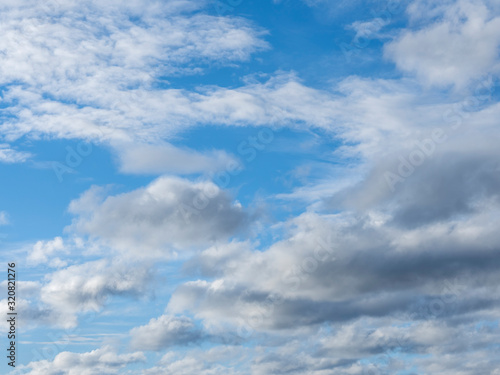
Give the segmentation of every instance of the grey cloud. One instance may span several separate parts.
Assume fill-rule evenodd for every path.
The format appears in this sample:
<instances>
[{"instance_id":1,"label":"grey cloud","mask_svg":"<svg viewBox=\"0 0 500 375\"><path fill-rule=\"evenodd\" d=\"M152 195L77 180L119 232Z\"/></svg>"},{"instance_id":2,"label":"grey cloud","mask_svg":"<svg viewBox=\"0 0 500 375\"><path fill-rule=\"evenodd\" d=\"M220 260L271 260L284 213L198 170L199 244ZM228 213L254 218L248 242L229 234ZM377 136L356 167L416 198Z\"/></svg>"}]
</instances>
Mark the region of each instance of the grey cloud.
<instances>
[{"instance_id":1,"label":"grey cloud","mask_svg":"<svg viewBox=\"0 0 500 375\"><path fill-rule=\"evenodd\" d=\"M170 352L164 355L155 367L150 368L143 371L141 375L161 375L165 374L188 375L213 375L217 374L230 375L238 375L242 373L249 373L244 370L240 370L242 364L247 364L249 356L249 351L240 347L220 346L208 349L203 349L199 348L180 352Z\"/></svg>"},{"instance_id":2,"label":"grey cloud","mask_svg":"<svg viewBox=\"0 0 500 375\"><path fill-rule=\"evenodd\" d=\"M392 224L412 228L437 222L445 222L483 210L484 202L489 205L498 203L500 187L500 172L498 158L498 153L492 146L490 141L485 144L478 144L478 149L483 146L483 150L478 150L473 153L466 150L462 152L444 149L437 152L423 164L415 167L411 175L403 178L395 184L392 192L385 178L386 173L397 173L399 166L404 164L395 157L391 163L382 162L374 168L370 175L355 187L341 191L328 201L329 207L353 208L357 210L376 209L382 209L392 216Z\"/></svg>"},{"instance_id":3,"label":"grey cloud","mask_svg":"<svg viewBox=\"0 0 500 375\"><path fill-rule=\"evenodd\" d=\"M130 331L131 339L131 346L137 349L158 351L172 346L196 343L202 339L203 335L201 329L197 328L192 320L186 317L180 317L164 315L152 320L146 325L134 328Z\"/></svg>"},{"instance_id":4,"label":"grey cloud","mask_svg":"<svg viewBox=\"0 0 500 375\"><path fill-rule=\"evenodd\" d=\"M70 228L74 231L100 240L112 247L132 253L144 255L168 254L172 249L207 244L215 240L225 239L233 235L250 222L251 218L238 203L233 203L229 195L210 182L202 182L194 183L183 179L171 177L160 177L146 187L124 194L99 198L99 189L93 188L71 203L70 211L77 215Z\"/></svg>"},{"instance_id":5,"label":"grey cloud","mask_svg":"<svg viewBox=\"0 0 500 375\"><path fill-rule=\"evenodd\" d=\"M497 308L496 292L482 293L483 286L498 284L499 255L498 236L494 226L484 227L482 222L488 222L489 217L477 217L473 220L412 231L387 227L366 218L353 220L351 225L339 224L317 215L305 214L297 222L297 227L291 230L289 239L276 243L264 252L249 252L233 253L232 266L226 268L217 264L217 255L222 265L227 264L226 250L215 251L211 249L195 258L194 262L216 270L217 279L212 281L199 280L181 285L171 298L168 309L176 314L185 311L195 312L199 318L216 325L226 323L237 327L242 322L256 330L296 329L326 322L343 322L366 316L378 317L404 315L411 319L425 319L431 316L446 318ZM324 257L328 252L318 252L318 237L330 245L331 257ZM475 240L479 236L484 240L480 246Z\"/></svg>"},{"instance_id":6,"label":"grey cloud","mask_svg":"<svg viewBox=\"0 0 500 375\"><path fill-rule=\"evenodd\" d=\"M137 298L147 290L147 284L153 277L150 265L137 263L131 264L116 261L112 262L105 259L68 267L47 275L47 281L42 287L40 293L40 300L55 310L72 317L76 324L76 314L88 311L98 311L111 296L131 296Z\"/></svg>"},{"instance_id":7,"label":"grey cloud","mask_svg":"<svg viewBox=\"0 0 500 375\"><path fill-rule=\"evenodd\" d=\"M239 165L235 158L222 151L200 152L185 148L176 147L170 144L162 143L157 144L144 144L140 145L130 144L115 144L113 148L117 151L121 166L121 171L126 173L145 174L165 174L170 173L181 174L208 173L226 169L229 166Z\"/></svg>"}]
</instances>

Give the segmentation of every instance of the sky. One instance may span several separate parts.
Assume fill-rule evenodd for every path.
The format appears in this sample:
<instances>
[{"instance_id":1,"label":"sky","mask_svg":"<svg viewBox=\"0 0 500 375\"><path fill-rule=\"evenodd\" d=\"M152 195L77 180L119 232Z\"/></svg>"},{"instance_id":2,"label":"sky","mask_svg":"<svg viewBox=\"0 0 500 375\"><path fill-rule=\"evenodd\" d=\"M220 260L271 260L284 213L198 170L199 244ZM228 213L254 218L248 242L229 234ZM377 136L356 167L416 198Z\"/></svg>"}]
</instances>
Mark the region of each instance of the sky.
<instances>
[{"instance_id":1,"label":"sky","mask_svg":"<svg viewBox=\"0 0 500 375\"><path fill-rule=\"evenodd\" d=\"M8 346L7 264L16 263L16 368L0 360L1 373L41 375L269 375L417 375L500 375L500 230L500 130L500 2L493 0L105 0L15 0L3 0L0 6L0 256L3 267L0 332L5 353Z\"/></svg>"}]
</instances>

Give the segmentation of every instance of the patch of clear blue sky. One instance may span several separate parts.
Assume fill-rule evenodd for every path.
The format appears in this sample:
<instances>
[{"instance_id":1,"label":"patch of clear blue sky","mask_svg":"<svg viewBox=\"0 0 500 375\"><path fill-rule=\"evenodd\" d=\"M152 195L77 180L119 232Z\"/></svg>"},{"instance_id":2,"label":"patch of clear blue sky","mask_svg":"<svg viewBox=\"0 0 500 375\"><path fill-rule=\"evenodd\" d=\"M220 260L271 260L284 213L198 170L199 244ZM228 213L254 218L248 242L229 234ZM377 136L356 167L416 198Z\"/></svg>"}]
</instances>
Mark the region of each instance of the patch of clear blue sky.
<instances>
[{"instance_id":1,"label":"patch of clear blue sky","mask_svg":"<svg viewBox=\"0 0 500 375\"><path fill-rule=\"evenodd\" d=\"M143 185L152 179L148 176L130 176L119 173L113 157L105 147L94 145L90 154L83 157L80 164L71 168L73 172L61 172L62 182L53 168L53 162L59 163L66 166L66 158L68 154L68 148L75 150L81 142L68 140L41 140L39 141L21 141L23 150L30 152L35 156L29 162L22 164L8 164L0 163L0 175L2 179L0 186L0 207L9 213L9 219L12 224L0 228L0 233L6 233L10 241L28 241L51 238L62 234L62 229L71 222L71 216L67 211L69 203L92 185L105 185L112 184L125 190L131 190Z\"/></svg>"}]
</instances>

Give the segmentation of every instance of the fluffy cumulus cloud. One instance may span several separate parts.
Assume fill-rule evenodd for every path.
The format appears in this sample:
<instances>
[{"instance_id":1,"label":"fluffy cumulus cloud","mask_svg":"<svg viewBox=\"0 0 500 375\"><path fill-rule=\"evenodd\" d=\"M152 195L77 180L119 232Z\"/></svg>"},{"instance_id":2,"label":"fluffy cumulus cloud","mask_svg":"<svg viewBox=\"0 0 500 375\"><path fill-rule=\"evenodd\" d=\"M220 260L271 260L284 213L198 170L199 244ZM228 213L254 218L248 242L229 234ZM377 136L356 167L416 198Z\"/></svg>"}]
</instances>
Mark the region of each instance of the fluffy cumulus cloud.
<instances>
[{"instance_id":1,"label":"fluffy cumulus cloud","mask_svg":"<svg viewBox=\"0 0 500 375\"><path fill-rule=\"evenodd\" d=\"M64 313L55 310L37 300L40 294L43 283L31 281L16 281L16 290L17 296L16 301L16 308L20 311L22 308L23 313L17 317L18 324L29 329L46 326L62 326L66 325ZM13 301L6 298L1 301L3 304L0 308L0 312L6 316L10 312L8 301ZM5 319L0 328L1 332L9 332L10 326ZM1 285L7 290L9 282L5 281Z\"/></svg>"},{"instance_id":2,"label":"fluffy cumulus cloud","mask_svg":"<svg viewBox=\"0 0 500 375\"><path fill-rule=\"evenodd\" d=\"M52 266L59 267L65 266L66 262L63 261L57 257L51 257L55 254L62 252L67 252L63 239L61 237L57 237L52 240L48 241L40 241L36 242L32 249L29 253L27 257L27 261L32 265L36 265L44 263L48 263Z\"/></svg>"},{"instance_id":3,"label":"fluffy cumulus cloud","mask_svg":"<svg viewBox=\"0 0 500 375\"><path fill-rule=\"evenodd\" d=\"M498 50L500 46L500 14L496 6L488 6L489 1L469 0L439 3L427 1L415 1L408 9L410 15L420 27L404 31L396 40L386 46L386 55L392 59L401 70L414 73L426 83L438 85L455 85L462 88L472 80L476 79L489 72L499 73ZM434 22L428 22L429 15Z\"/></svg>"},{"instance_id":4,"label":"fluffy cumulus cloud","mask_svg":"<svg viewBox=\"0 0 500 375\"><path fill-rule=\"evenodd\" d=\"M492 219L488 213L465 221L457 221L416 230L408 230L385 224L384 219L375 215L361 219L341 217L329 218L308 214L295 219L289 239L276 243L264 252L233 252L231 257L225 257L225 249L216 255L202 254L198 259L201 268L212 268L208 273L214 281L190 281L179 288L170 301L169 308L172 312L195 311L215 325L225 319L234 323L241 319L251 322L255 313L258 327L279 329L299 324L304 325L317 324L326 321L340 322L368 315L373 317L399 313L411 314L422 308L436 296L451 296L461 294L458 313L467 312L471 309L487 307L496 308L496 293L489 296L479 292L486 281L493 282L496 278L498 246L491 246L499 240L494 228L486 224ZM482 237L484 245L480 247L475 243ZM473 290L462 290L465 285ZM256 281L252 275L261 275ZM266 308L270 316L265 317Z\"/></svg>"},{"instance_id":5,"label":"fluffy cumulus cloud","mask_svg":"<svg viewBox=\"0 0 500 375\"><path fill-rule=\"evenodd\" d=\"M134 328L131 332L131 345L142 350L159 350L176 345L183 345L191 343L195 343L202 338L202 333L195 325L192 320L186 317L179 317L164 315L156 319L152 319L147 325Z\"/></svg>"},{"instance_id":6,"label":"fluffy cumulus cloud","mask_svg":"<svg viewBox=\"0 0 500 375\"><path fill-rule=\"evenodd\" d=\"M381 371L388 371L387 358L401 361L403 355L448 353L456 371L461 365L460 352L494 358L492 342L499 329L495 317L498 311L498 292L486 286L498 284L499 239L490 215L497 215L498 207L488 213L470 218L411 230L393 225L381 215L372 214L362 219L353 217L325 217L309 214L295 219L291 226L289 238L273 245L267 251L252 251L248 245L231 246L227 249L209 249L194 260L191 266L201 271L205 278L187 282L175 291L167 308L168 313L194 312L196 318L201 319L206 329L212 332L229 329L245 339L268 340L269 335L279 341L296 338L299 342L310 339L309 348L316 348L290 362L291 353L301 353L300 345L293 349L288 342L280 350L257 361L258 373L279 373L284 365L288 373L301 374L304 369L320 374L325 367L333 374L360 373L371 369L358 361L363 359ZM470 338L466 345L459 344L453 337L464 333ZM484 368L493 368L495 360L484 361ZM432 368L429 362L417 361L422 368ZM483 321L484 328L476 325ZM441 372L447 367L443 362Z\"/></svg>"},{"instance_id":7,"label":"fluffy cumulus cloud","mask_svg":"<svg viewBox=\"0 0 500 375\"><path fill-rule=\"evenodd\" d=\"M110 246L141 255L169 254L169 250L202 245L218 240L229 238L250 221L251 216L245 212L240 204L233 201L229 195L211 182L203 182L193 183L184 179L169 177L161 177L144 188L119 195L104 197L98 188L92 188L70 204L70 211L77 215L70 229L81 234L100 239Z\"/></svg>"},{"instance_id":8,"label":"fluffy cumulus cloud","mask_svg":"<svg viewBox=\"0 0 500 375\"><path fill-rule=\"evenodd\" d=\"M30 363L27 367L21 370L23 374L38 375L56 375L60 374L75 375L101 375L118 374L123 368L129 364L147 361L142 352L138 352L123 354L119 354L110 346L105 346L90 352L82 353L63 352L58 354L53 361L44 360Z\"/></svg>"},{"instance_id":9,"label":"fluffy cumulus cloud","mask_svg":"<svg viewBox=\"0 0 500 375\"><path fill-rule=\"evenodd\" d=\"M84 312L96 312L100 310L110 297L131 297L138 299L147 292L147 286L153 277L150 265L135 263L131 264L117 261L113 262L105 259L97 260L68 267L54 272L46 276L45 282L40 289L39 300L51 311L58 312L62 317L56 324L65 327L71 327L77 324L77 314Z\"/></svg>"}]
</instances>

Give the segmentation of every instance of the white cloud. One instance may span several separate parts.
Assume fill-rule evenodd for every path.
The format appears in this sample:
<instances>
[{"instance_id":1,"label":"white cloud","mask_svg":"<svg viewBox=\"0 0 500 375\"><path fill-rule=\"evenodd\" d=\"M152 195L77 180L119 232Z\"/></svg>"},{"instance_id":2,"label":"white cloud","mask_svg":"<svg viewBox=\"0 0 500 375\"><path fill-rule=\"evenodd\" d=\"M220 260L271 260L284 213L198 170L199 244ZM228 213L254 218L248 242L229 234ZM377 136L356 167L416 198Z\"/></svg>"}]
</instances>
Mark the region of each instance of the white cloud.
<instances>
[{"instance_id":1,"label":"white cloud","mask_svg":"<svg viewBox=\"0 0 500 375\"><path fill-rule=\"evenodd\" d=\"M79 138L109 143L118 155L122 171L128 173L197 173L219 169L232 158L220 151L197 152L173 146L167 142L180 131L193 126L212 124L227 126L304 126L330 129L339 109L331 94L304 86L293 74L277 73L263 83L250 83L231 89L214 86L201 86L190 91L173 87L167 82L170 76L199 73L207 66L238 63L249 59L251 55L269 47L263 40L264 32L242 18L208 16L199 12L204 6L193 3L149 2L140 7L136 3L116 8L116 4L87 1L83 3L61 2L59 6L44 10L26 1L21 10L16 6L6 4L2 15L5 19L0 28L4 37L0 44L0 83L9 85L3 97L12 118L5 119L1 132L9 141L24 136L34 137ZM91 10L85 21L73 16L82 12L81 6ZM171 159L182 159L183 163L172 163Z\"/></svg>"},{"instance_id":2,"label":"white cloud","mask_svg":"<svg viewBox=\"0 0 500 375\"><path fill-rule=\"evenodd\" d=\"M196 349L181 353L169 352L162 357L157 366L143 371L143 375L161 375L165 374L188 375L216 375L220 374L229 375L236 375L242 373L237 368L244 363L248 363L249 357L249 349L239 347L224 346L207 349Z\"/></svg>"},{"instance_id":3,"label":"white cloud","mask_svg":"<svg viewBox=\"0 0 500 375\"><path fill-rule=\"evenodd\" d=\"M190 246L198 246L228 238L244 227L250 219L239 203L233 203L229 195L210 182L200 182L194 183L183 179L171 177L160 177L144 188L114 196L102 197L98 188L92 188L70 204L70 212L76 215L70 230L101 240L107 245L120 250L142 256L170 255L174 249L186 249Z\"/></svg>"},{"instance_id":4,"label":"white cloud","mask_svg":"<svg viewBox=\"0 0 500 375\"><path fill-rule=\"evenodd\" d=\"M103 102L94 105L82 103L83 109L74 104L47 100L38 92L28 93L17 88L10 89L11 99L21 100L30 109L17 112L17 120L5 123L4 131L8 137L16 137L28 132L34 134L48 134L62 138L87 138L97 140L111 140L120 145L129 141L154 143L161 139L170 138L179 131L196 125L213 124L228 126L303 126L325 128L330 128L339 108L330 93L309 88L301 83L293 74L277 74L264 83L252 83L233 89L214 87L201 87L194 91L179 90L174 88L151 90L142 89L122 90L102 89L108 96L102 98ZM101 100L102 94L91 93L87 94L92 101Z\"/></svg>"},{"instance_id":5,"label":"white cloud","mask_svg":"<svg viewBox=\"0 0 500 375\"><path fill-rule=\"evenodd\" d=\"M199 152L185 148L179 148L167 143L155 144L136 144L130 143L113 146L119 155L122 172L128 173L173 174L212 173L218 170L223 170L228 168L228 166L238 165L238 162L232 157L222 151Z\"/></svg>"},{"instance_id":6,"label":"white cloud","mask_svg":"<svg viewBox=\"0 0 500 375\"><path fill-rule=\"evenodd\" d=\"M141 362L145 362L146 358L142 352L138 352L123 354L119 354L110 346L105 346L90 352L82 353L63 352L58 354L53 361L44 360L30 363L23 367L30 372L22 372L31 375L57 375L61 374L72 375L102 375L117 374L125 367L130 364Z\"/></svg>"},{"instance_id":7,"label":"white cloud","mask_svg":"<svg viewBox=\"0 0 500 375\"><path fill-rule=\"evenodd\" d=\"M5 211L0 211L0 225L7 225L9 224L8 213Z\"/></svg>"},{"instance_id":8,"label":"white cloud","mask_svg":"<svg viewBox=\"0 0 500 375\"><path fill-rule=\"evenodd\" d=\"M74 327L76 323L75 317L69 316L63 312L57 311L35 300L39 297L42 286L40 282L27 282L19 281L15 283L17 288L16 303L16 310L23 313L18 314L16 320L19 328L22 325L23 329L30 330L34 328L51 326L56 327L61 327L65 328ZM1 299L0 313L6 316L9 311L8 299ZM5 319L0 325L0 332L8 332L10 327L8 322ZM7 288L6 281L3 285Z\"/></svg>"},{"instance_id":9,"label":"white cloud","mask_svg":"<svg viewBox=\"0 0 500 375\"><path fill-rule=\"evenodd\" d=\"M415 73L418 79L380 80L352 77L339 83L337 94L308 88L292 75L278 74L264 83L247 83L239 88L201 87L194 91L152 88L151 81L161 75L192 74L212 63L229 64L248 59L252 53L266 48L261 32L238 18L217 18L190 13L197 7L191 3L185 11L162 9L173 2L137 9L134 1L128 9L151 27L130 23L129 16L109 17L115 3L91 6L102 18L91 18L87 29L64 13L57 22L43 17L34 24L18 24L28 36L13 34L14 22L2 25L6 36L0 45L8 54L0 58L11 68L6 79L24 81L28 88L12 86L6 97L21 104L11 108L19 118L7 124L6 134L12 138L33 130L33 134L108 140L121 159L122 171L131 173L195 173L224 166L232 157L218 151L201 153L172 146L167 139L181 128L207 123L231 126L262 125L319 127L336 133L344 142L335 156L356 159L343 185L328 189L327 183L299 188L293 197L315 192L321 200L302 214L277 225L285 235L258 252L250 242L226 242L248 224L252 217L215 184L161 176L146 187L115 195L95 187L70 204L75 218L68 230L126 255L143 258L210 246L190 260L184 269L192 278L176 287L164 315L130 331L132 347L156 351L228 334L253 332L257 347L239 368L226 363L241 360L241 347L169 353L145 374L229 374L250 371L254 374L359 374L374 369L382 373L396 373L402 369L399 359L383 357L386 353L410 354L419 372L438 374L492 372L496 364L493 350L498 327L478 327L477 323L498 320L498 277L500 239L497 228L499 207L498 134L499 105L491 103L491 81L484 86L490 99L480 99L468 83L485 72L497 72L498 17L486 15L487 2L449 1L432 8L436 22L430 26L427 13L410 8L413 25L385 49L403 71ZM142 295L150 278L149 265L102 260L65 268L48 276L45 285L29 284L27 295L39 295L46 307L27 302L22 308L33 321L75 327L78 313L100 310L110 297ZM107 347L87 354L61 353L53 362L43 361L29 364L33 374L98 374L121 372L126 364L144 359L139 352L120 356ZM390 170L437 126L446 131L447 139L392 193L382 175ZM36 244L29 256L34 263L47 262L66 245L60 239ZM469 97L422 87L421 83L453 86L473 93ZM13 67L12 54L21 62L30 57L41 74L24 65ZM172 17L156 17L152 8L171 12ZM36 35L60 36L54 42L38 40ZM404 334L411 338L405 347L394 341ZM52 67L52 53L62 61ZM184 159L177 169L171 159ZM161 63L162 72L150 68ZM63 4L75 10L81 5Z\"/></svg>"},{"instance_id":10,"label":"white cloud","mask_svg":"<svg viewBox=\"0 0 500 375\"><path fill-rule=\"evenodd\" d=\"M458 88L462 88L473 80L489 73L499 74L500 65L498 57L498 50L500 46L500 15L493 10L488 1L472 0L459 0L439 5L417 1L409 10L410 16L419 17L418 29L410 30L404 30L396 40L385 47L385 55L394 60L398 68L404 71L415 73L420 80L427 84L444 85L454 85ZM432 22L422 27L422 13L431 17Z\"/></svg>"},{"instance_id":11,"label":"white cloud","mask_svg":"<svg viewBox=\"0 0 500 375\"><path fill-rule=\"evenodd\" d=\"M140 297L147 289L147 284L152 278L150 266L145 264L130 264L116 261L112 262L105 259L97 260L78 265L71 266L53 273L46 276L47 281L42 287L40 293L40 301L61 314L65 315L66 326L74 326L76 322L76 314L84 312L100 310L110 296L127 296Z\"/></svg>"},{"instance_id":12,"label":"white cloud","mask_svg":"<svg viewBox=\"0 0 500 375\"><path fill-rule=\"evenodd\" d=\"M26 152L17 151L11 148L9 145L5 144L0 144L0 162L7 163L20 163L24 162L31 157L31 154Z\"/></svg>"},{"instance_id":13,"label":"white cloud","mask_svg":"<svg viewBox=\"0 0 500 375\"><path fill-rule=\"evenodd\" d=\"M179 317L164 315L152 320L147 325L134 328L130 331L131 339L131 343L132 347L137 349L158 351L176 345L184 345L196 342L202 338L201 330L197 328L192 320L186 317Z\"/></svg>"},{"instance_id":14,"label":"white cloud","mask_svg":"<svg viewBox=\"0 0 500 375\"><path fill-rule=\"evenodd\" d=\"M363 316L380 317L395 317L416 312L409 321L426 318L424 310L435 300L448 299L452 294L457 301L452 310L441 311L442 317L477 313L487 306L491 309L497 308L497 292L482 290L483 286L497 283L498 277L495 272L497 265L499 236L493 225L487 225L497 213L498 206L487 214L478 214L468 219L427 226L416 229L393 227L387 219L368 215L361 218L347 213L329 216L306 213L291 221L289 237L274 244L265 251L226 249L210 249L194 259L189 267L201 273L202 279L187 282L177 288L169 302L167 310L169 314L192 313L211 333L229 326L234 331L274 332L284 330L295 332L327 322L338 324L358 319Z\"/></svg>"},{"instance_id":15,"label":"white cloud","mask_svg":"<svg viewBox=\"0 0 500 375\"><path fill-rule=\"evenodd\" d=\"M355 34L354 40L358 40L361 38L376 38L380 36L379 31L384 27L390 22L381 18L376 18L369 21L357 21L352 24L348 27L356 31L356 36Z\"/></svg>"},{"instance_id":16,"label":"white cloud","mask_svg":"<svg viewBox=\"0 0 500 375\"><path fill-rule=\"evenodd\" d=\"M209 16L199 11L209 4L202 2L180 1L158 2L154 1L129 3L85 1L76 3L63 1L42 4L30 1L2 4L0 30L4 37L0 43L0 84L8 86L3 94L3 101L8 107L4 110L9 116L4 121L1 132L6 139L16 139L25 135L36 137L47 135L59 138L81 138L106 141L157 140L168 136L185 125L183 118L192 108L188 93L170 87L166 77L202 73L205 68L214 65L226 65L248 60L252 54L268 48L268 44L262 39L264 32L242 18ZM24 161L30 155L1 146L0 159L7 162ZM203 119L194 111L190 121L197 123ZM85 21L78 15L86 13ZM202 165L210 160L201 158Z\"/></svg>"},{"instance_id":17,"label":"white cloud","mask_svg":"<svg viewBox=\"0 0 500 375\"><path fill-rule=\"evenodd\" d=\"M66 262L63 261L56 257L54 259L52 256L57 253L67 253L68 251L61 237L56 237L50 241L39 241L34 245L32 249L27 256L27 260L29 264L34 265L38 265L43 263L47 263L51 266L56 267L62 267L66 265Z\"/></svg>"},{"instance_id":18,"label":"white cloud","mask_svg":"<svg viewBox=\"0 0 500 375\"><path fill-rule=\"evenodd\" d=\"M80 138L110 144L119 157L122 171L128 173L196 173L218 169L231 158L220 151L196 152L192 150L174 147L168 143L172 137L188 127L210 124L229 126L281 126L285 125L330 128L335 114L334 106L328 93L306 87L292 75L279 73L264 83L253 83L230 89L213 86L202 86L189 90L173 87L168 81L169 77L190 74L202 74L206 67L240 63L249 59L252 55L270 47L263 39L265 32L241 18L208 16L202 13L203 6L188 2L148 2L142 6L85 1L77 3L64 2L52 9L44 10L27 1L20 11L17 6L5 4L0 29L4 37L0 43L0 84L8 85L3 97L9 117L4 122L1 133L9 141L25 136L30 137ZM184 163L167 162L174 157L183 159ZM84 12L88 13L85 21L75 16ZM137 154L145 150L146 154L137 159ZM164 162L154 160L158 155Z\"/></svg>"}]
</instances>

